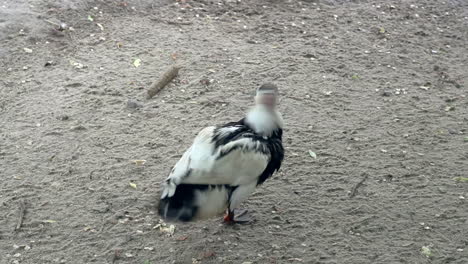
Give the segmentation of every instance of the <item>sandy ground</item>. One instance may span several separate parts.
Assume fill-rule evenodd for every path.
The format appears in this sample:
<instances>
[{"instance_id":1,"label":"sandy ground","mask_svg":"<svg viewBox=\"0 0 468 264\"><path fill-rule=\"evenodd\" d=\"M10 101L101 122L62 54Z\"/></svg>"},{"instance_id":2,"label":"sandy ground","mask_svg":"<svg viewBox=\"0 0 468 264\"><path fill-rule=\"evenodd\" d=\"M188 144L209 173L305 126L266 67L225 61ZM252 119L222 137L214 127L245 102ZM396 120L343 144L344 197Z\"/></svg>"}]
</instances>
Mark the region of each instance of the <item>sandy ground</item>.
<instances>
[{"instance_id":1,"label":"sandy ground","mask_svg":"<svg viewBox=\"0 0 468 264\"><path fill-rule=\"evenodd\" d=\"M468 65L468 4L467 0L344 1L221 1L140 1L2 0L0 6L0 263L374 263L468 263L468 158L468 103L467 99ZM280 107L286 122L284 143L287 151L283 169L258 189L244 206L254 212L257 221L249 225L226 227L217 219L185 224L176 223L172 237L157 226L159 218L155 212L160 183L200 129L206 126L240 119L251 104L254 88L269 80L280 86L282 96ZM145 100L146 89L173 63L183 65L179 77L153 99ZM24 220L15 231L24 204ZM131 160L146 160L145 165L137 165ZM66 23L63 31L57 30L61 22ZM309 149L317 154L316 160L309 155Z\"/></svg>"}]
</instances>

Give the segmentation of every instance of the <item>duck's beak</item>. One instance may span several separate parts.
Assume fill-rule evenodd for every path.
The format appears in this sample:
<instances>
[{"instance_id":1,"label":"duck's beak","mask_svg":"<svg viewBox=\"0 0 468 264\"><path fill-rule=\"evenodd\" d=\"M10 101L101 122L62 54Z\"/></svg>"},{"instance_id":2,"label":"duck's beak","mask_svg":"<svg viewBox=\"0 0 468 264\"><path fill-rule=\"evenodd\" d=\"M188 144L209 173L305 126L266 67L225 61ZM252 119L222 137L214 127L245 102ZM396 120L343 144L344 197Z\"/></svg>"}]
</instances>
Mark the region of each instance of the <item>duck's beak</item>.
<instances>
[{"instance_id":1,"label":"duck's beak","mask_svg":"<svg viewBox=\"0 0 468 264\"><path fill-rule=\"evenodd\" d=\"M264 105L268 107L269 108L275 108L277 103L277 98L275 94L269 93L263 93L256 96L256 103L260 105Z\"/></svg>"}]
</instances>

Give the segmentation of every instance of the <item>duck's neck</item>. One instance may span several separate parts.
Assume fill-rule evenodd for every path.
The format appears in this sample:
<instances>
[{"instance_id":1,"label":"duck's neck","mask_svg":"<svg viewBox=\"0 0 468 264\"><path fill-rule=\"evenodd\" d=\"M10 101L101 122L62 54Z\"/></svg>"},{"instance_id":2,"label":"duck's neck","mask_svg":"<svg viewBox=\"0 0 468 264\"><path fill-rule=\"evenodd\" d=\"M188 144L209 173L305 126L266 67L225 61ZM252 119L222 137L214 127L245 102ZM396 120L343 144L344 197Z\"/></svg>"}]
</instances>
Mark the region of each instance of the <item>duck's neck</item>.
<instances>
[{"instance_id":1,"label":"duck's neck","mask_svg":"<svg viewBox=\"0 0 468 264\"><path fill-rule=\"evenodd\" d=\"M249 111L246 117L246 122L256 133L267 137L271 136L273 132L279 129L282 129L283 125L283 120L281 114L277 111L266 106L260 104L257 105Z\"/></svg>"}]
</instances>

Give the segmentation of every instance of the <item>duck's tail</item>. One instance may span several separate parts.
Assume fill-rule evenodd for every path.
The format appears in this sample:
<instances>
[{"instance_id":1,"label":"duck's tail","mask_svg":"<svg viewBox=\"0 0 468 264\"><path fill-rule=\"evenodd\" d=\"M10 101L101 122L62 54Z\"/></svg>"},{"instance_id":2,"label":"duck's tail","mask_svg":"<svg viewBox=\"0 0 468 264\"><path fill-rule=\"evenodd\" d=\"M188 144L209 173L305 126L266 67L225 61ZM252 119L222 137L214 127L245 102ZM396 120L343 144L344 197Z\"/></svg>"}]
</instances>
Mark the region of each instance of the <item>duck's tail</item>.
<instances>
[{"instance_id":1,"label":"duck's tail","mask_svg":"<svg viewBox=\"0 0 468 264\"><path fill-rule=\"evenodd\" d=\"M181 184L176 186L175 191L169 191L164 190L158 208L158 212L161 217L168 220L191 221L199 219L204 219L222 214L228 206L228 201L230 193L232 193L233 187L226 185L211 185L189 184Z\"/></svg>"}]
</instances>

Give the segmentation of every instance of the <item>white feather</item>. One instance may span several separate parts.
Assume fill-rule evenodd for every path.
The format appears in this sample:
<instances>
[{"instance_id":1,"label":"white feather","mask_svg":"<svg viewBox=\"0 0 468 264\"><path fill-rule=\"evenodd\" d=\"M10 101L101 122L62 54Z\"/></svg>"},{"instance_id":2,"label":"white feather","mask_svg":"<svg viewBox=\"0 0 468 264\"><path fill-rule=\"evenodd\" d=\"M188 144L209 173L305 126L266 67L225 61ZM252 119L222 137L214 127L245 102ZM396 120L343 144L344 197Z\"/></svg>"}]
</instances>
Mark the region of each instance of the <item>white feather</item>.
<instances>
[{"instance_id":1,"label":"white feather","mask_svg":"<svg viewBox=\"0 0 468 264\"><path fill-rule=\"evenodd\" d=\"M269 161L270 156L253 150L257 147L258 142L254 142L249 138L242 138L231 142L221 147L214 153L215 146L212 142L214 127L209 127L202 130L195 139L193 144L184 154L181 159L177 162L164 187L162 198L167 196L170 197L174 194L176 185L183 183L190 184L225 184L234 186L248 184L256 182L258 177L265 169ZM228 152L231 148L236 148L218 160L217 158L221 152Z\"/></svg>"},{"instance_id":2,"label":"white feather","mask_svg":"<svg viewBox=\"0 0 468 264\"><path fill-rule=\"evenodd\" d=\"M281 128L283 127L283 120L281 114L277 111L269 108L261 104L256 106L247 114L246 119L247 123L249 123L257 133L262 134L266 136L270 136L274 130L276 130L278 127Z\"/></svg>"},{"instance_id":3,"label":"white feather","mask_svg":"<svg viewBox=\"0 0 468 264\"><path fill-rule=\"evenodd\" d=\"M196 218L203 219L212 217L217 215L223 212L227 208L228 198L228 190L224 187L213 187L208 190L202 191L197 191L195 200L198 207Z\"/></svg>"}]
</instances>

